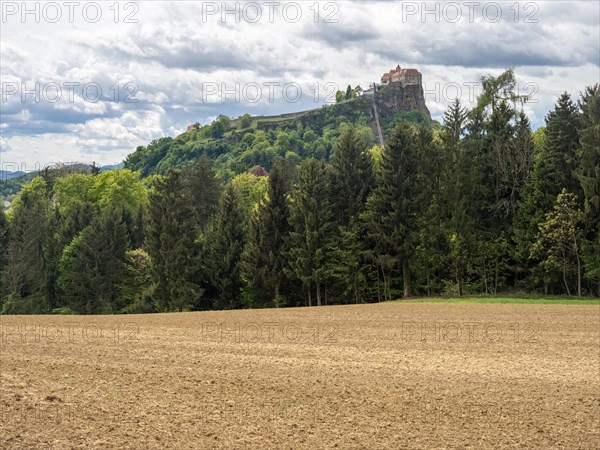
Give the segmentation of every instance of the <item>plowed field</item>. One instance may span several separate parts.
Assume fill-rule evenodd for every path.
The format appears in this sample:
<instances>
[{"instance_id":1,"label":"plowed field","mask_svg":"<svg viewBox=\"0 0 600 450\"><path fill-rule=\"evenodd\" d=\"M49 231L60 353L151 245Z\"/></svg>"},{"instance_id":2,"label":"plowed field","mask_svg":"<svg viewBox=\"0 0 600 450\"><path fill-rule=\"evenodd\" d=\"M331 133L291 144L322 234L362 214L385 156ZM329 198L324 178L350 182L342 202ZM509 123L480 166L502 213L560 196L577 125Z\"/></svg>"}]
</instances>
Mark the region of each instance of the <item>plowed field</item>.
<instances>
[{"instance_id":1,"label":"plowed field","mask_svg":"<svg viewBox=\"0 0 600 450\"><path fill-rule=\"evenodd\" d=\"M532 305L417 303L385 304L275 310L257 310L124 316L1 316L0 387L0 448L133 448L240 448L338 448L343 449L424 448L539 448L600 449L600 305Z\"/></svg>"}]
</instances>

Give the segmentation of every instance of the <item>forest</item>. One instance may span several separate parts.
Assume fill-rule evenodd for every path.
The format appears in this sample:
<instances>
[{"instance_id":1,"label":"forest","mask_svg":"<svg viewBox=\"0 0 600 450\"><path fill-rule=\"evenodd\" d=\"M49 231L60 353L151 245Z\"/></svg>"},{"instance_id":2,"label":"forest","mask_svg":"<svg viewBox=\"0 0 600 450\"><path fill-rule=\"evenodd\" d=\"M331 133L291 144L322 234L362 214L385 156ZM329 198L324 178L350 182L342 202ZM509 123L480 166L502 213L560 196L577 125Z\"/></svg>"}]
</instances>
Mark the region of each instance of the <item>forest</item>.
<instances>
[{"instance_id":1,"label":"forest","mask_svg":"<svg viewBox=\"0 0 600 450\"><path fill-rule=\"evenodd\" d=\"M528 98L515 94L515 73L510 69L500 75L483 77L481 94L470 109L455 100L446 111L441 126L425 123L418 114L405 114L388 125L385 145L379 148L361 113L327 117L313 127L287 125L265 130L252 128L249 116L236 123L224 116L177 138L163 138L139 148L126 159L124 169L101 172L96 166L74 173L44 169L21 189L8 211L0 211L0 296L2 314L106 314L298 306L374 302L419 296L457 296L470 294L535 293L550 295L600 296L600 85L587 86L575 96L564 92L546 116L545 125L533 131L523 108Z\"/></svg>"}]
</instances>

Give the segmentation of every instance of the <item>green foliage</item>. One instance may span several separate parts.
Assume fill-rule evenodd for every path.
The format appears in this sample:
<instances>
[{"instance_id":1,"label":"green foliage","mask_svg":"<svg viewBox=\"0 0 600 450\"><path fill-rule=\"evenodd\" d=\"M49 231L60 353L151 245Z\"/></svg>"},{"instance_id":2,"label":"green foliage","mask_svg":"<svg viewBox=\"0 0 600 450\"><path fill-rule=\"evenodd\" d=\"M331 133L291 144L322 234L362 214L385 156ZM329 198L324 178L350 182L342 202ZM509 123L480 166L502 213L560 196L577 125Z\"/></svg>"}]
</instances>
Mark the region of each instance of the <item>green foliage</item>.
<instances>
[{"instance_id":1,"label":"green foliage","mask_svg":"<svg viewBox=\"0 0 600 450\"><path fill-rule=\"evenodd\" d=\"M255 293L253 297L259 297L261 305L270 305L283 306L284 302L281 291L283 280L283 272L286 265L286 260L284 255L287 250L286 239L290 231L289 218L289 209L287 197L289 193L289 181L286 176L286 163L282 160L277 160L268 179L268 188L267 195L263 196L252 216L249 229L248 240L243 256L242 265L244 276L249 289Z\"/></svg>"},{"instance_id":2,"label":"green foliage","mask_svg":"<svg viewBox=\"0 0 600 450\"><path fill-rule=\"evenodd\" d=\"M288 270L289 274L302 282L308 294L308 305L312 307L312 287L316 286L317 305L322 305L321 288L326 279L328 270L327 266L329 257L327 247L334 229L334 225L329 197L330 188L329 173L328 169L324 162L316 159L308 159L301 164L298 170L298 183L293 191L290 208L290 221L292 228L288 240Z\"/></svg>"},{"instance_id":3,"label":"green foliage","mask_svg":"<svg viewBox=\"0 0 600 450\"><path fill-rule=\"evenodd\" d=\"M240 201L244 211L244 218L247 220L255 209L267 191L268 181L268 177L262 176L257 176L248 172L248 173L239 174L231 181L231 185Z\"/></svg>"},{"instance_id":4,"label":"green foliage","mask_svg":"<svg viewBox=\"0 0 600 450\"><path fill-rule=\"evenodd\" d=\"M149 202L148 215L145 227L146 242L145 249L150 256L152 263L152 279L155 289L156 308L165 311L182 311L190 308L199 301L202 294L202 290L196 281L194 276L196 269L193 263L197 250L196 241L196 228L194 224L194 213L190 199L189 190L185 189L185 185L180 170L171 170L166 177L157 178L154 182L149 194Z\"/></svg>"},{"instance_id":5,"label":"green foliage","mask_svg":"<svg viewBox=\"0 0 600 450\"><path fill-rule=\"evenodd\" d=\"M516 256L521 265L528 265L530 250L537 238L538 226L552 210L552 206L557 196L564 189L574 193L580 192L580 188L575 176L577 139L578 114L568 94L562 94L554 110L548 116L546 120L547 124L542 139L543 144L535 158L532 170L526 184L523 188L521 197L518 203L518 209L514 226L514 239L516 243Z\"/></svg>"},{"instance_id":6,"label":"green foliage","mask_svg":"<svg viewBox=\"0 0 600 450\"><path fill-rule=\"evenodd\" d=\"M127 251L125 255L124 270L123 276L119 286L119 292L123 305L122 312L132 314L142 314L155 312L156 310L154 305L152 285L152 262L150 256L142 249L133 250Z\"/></svg>"},{"instance_id":7,"label":"green foliage","mask_svg":"<svg viewBox=\"0 0 600 450\"><path fill-rule=\"evenodd\" d=\"M414 110L412 111L400 111L394 114L393 116L385 118L381 120L381 124L383 131L385 135L389 135L400 123L407 122L412 124L421 125L429 125L429 118L421 111Z\"/></svg>"},{"instance_id":8,"label":"green foliage","mask_svg":"<svg viewBox=\"0 0 600 450\"><path fill-rule=\"evenodd\" d=\"M5 214L4 210L0 205L0 304L2 303L1 300L4 296L4 285L3 274L6 267L8 246L9 240L9 227L8 220Z\"/></svg>"},{"instance_id":9,"label":"green foliage","mask_svg":"<svg viewBox=\"0 0 600 450\"><path fill-rule=\"evenodd\" d=\"M403 273L404 297L410 296L410 266L415 254L417 236L416 223L422 207L419 201L419 194L423 188L422 179L419 175L420 170L417 146L418 138L412 126L407 123L402 123L395 128L382 153L381 169L370 204L370 231L377 244L378 257L382 270L387 277L392 276L397 265L401 265Z\"/></svg>"},{"instance_id":10,"label":"green foliage","mask_svg":"<svg viewBox=\"0 0 600 450\"><path fill-rule=\"evenodd\" d=\"M217 176L214 170L212 162L205 154L194 163L190 165L184 173L185 180L189 190L191 206L194 214L199 233L205 230L210 220L216 212L221 191L221 181Z\"/></svg>"},{"instance_id":11,"label":"green foliage","mask_svg":"<svg viewBox=\"0 0 600 450\"><path fill-rule=\"evenodd\" d=\"M63 291L66 304L73 310L81 314L109 314L119 311L122 307L118 286L122 279L127 245L127 232L121 211L112 208L97 217L65 248L60 261L60 276L58 282Z\"/></svg>"},{"instance_id":12,"label":"green foliage","mask_svg":"<svg viewBox=\"0 0 600 450\"><path fill-rule=\"evenodd\" d=\"M340 225L347 225L362 212L364 205L372 187L373 177L371 156L368 150L368 142L361 138L353 126L344 130L334 148L331 165L332 169L332 203L334 210L334 216Z\"/></svg>"},{"instance_id":13,"label":"green foliage","mask_svg":"<svg viewBox=\"0 0 600 450\"><path fill-rule=\"evenodd\" d=\"M582 271L581 264L581 250L582 230L581 226L583 215L578 206L577 196L568 192L563 188L562 192L558 195L553 211L547 214L545 220L539 224L539 233L536 241L532 248L532 254L538 256L541 261L541 265L545 272L551 276L556 273L561 273L567 295L571 295L569 275L571 270L576 269L577 296L582 296L581 283Z\"/></svg>"},{"instance_id":14,"label":"green foliage","mask_svg":"<svg viewBox=\"0 0 600 450\"><path fill-rule=\"evenodd\" d=\"M42 171L20 190L7 214L0 210L0 296L3 313L142 313L221 308L290 306L387 300L403 295L494 294L507 290L600 295L600 88L588 87L576 104L564 93L547 117L546 126L533 132L522 110L512 69L496 77L483 77L484 91L470 111L456 101L446 110L443 126L433 127L421 111L401 112L380 117L388 138L383 148L376 146L372 128L372 98L356 96L359 87L341 92L341 103L314 110L274 117L242 117L234 121L224 116L175 138L162 138L138 149L127 158L127 169L101 173L95 165L56 166Z\"/></svg>"},{"instance_id":15,"label":"green foliage","mask_svg":"<svg viewBox=\"0 0 600 450\"><path fill-rule=\"evenodd\" d=\"M11 217L9 231L10 238L7 249L6 260L7 267L3 275L3 288L7 297L3 310L12 313L41 313L48 312L49 307L45 293L46 282L45 277L45 262L47 258L45 247L48 236L48 215L50 206L46 196L46 182L39 177L24 187L14 202Z\"/></svg>"},{"instance_id":16,"label":"green foliage","mask_svg":"<svg viewBox=\"0 0 600 450\"><path fill-rule=\"evenodd\" d=\"M240 122L240 128L243 129L249 128L252 124L252 118L249 114L245 114L241 117Z\"/></svg>"},{"instance_id":17,"label":"green foliage","mask_svg":"<svg viewBox=\"0 0 600 450\"><path fill-rule=\"evenodd\" d=\"M244 211L241 205L240 200L233 186L229 185L222 196L218 211L211 226L204 248L205 253L204 264L207 269L208 277L216 292L216 296L213 300L213 304L216 309L235 309L241 307L241 291L242 287L241 272L241 257L246 239L246 229L244 217Z\"/></svg>"},{"instance_id":18,"label":"green foliage","mask_svg":"<svg viewBox=\"0 0 600 450\"><path fill-rule=\"evenodd\" d=\"M600 295L600 85L596 85L587 88L583 94L580 104L582 112L579 132L581 148L579 155L579 163L576 174L582 188L584 199L584 206L586 230L583 246L583 255L586 270L585 277L596 285L590 289Z\"/></svg>"}]
</instances>

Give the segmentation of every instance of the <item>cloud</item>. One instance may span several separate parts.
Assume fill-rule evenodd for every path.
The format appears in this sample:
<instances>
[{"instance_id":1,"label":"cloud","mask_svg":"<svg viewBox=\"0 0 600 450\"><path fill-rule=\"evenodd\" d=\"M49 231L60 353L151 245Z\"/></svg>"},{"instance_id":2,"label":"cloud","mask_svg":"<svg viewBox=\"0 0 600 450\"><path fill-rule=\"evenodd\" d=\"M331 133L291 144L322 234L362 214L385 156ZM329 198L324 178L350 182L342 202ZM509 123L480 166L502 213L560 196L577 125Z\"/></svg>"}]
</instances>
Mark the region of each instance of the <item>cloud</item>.
<instances>
[{"instance_id":1,"label":"cloud","mask_svg":"<svg viewBox=\"0 0 600 450\"><path fill-rule=\"evenodd\" d=\"M471 22L465 2L319 2L316 11L312 2L300 3L303 12L299 21L286 20L283 3L272 11L274 20L270 21L265 7L259 23L230 16L223 22L220 12L207 16L201 2L140 2L135 16L137 23L124 23L125 10L116 22L106 3L102 4L104 16L98 23L90 23L77 16L75 22L57 24L11 21L2 24L0 77L4 88L9 82L21 87L79 84L71 97L64 95L58 102L32 101L32 96L11 95L2 100L0 157L26 161L93 159L101 163L117 163L136 147L163 135L174 135L193 122L207 123L218 115L275 114L319 107L332 86L367 85L395 65L418 67L423 74L428 107L438 121L454 95L468 104L477 92L479 77L515 66L520 88L535 93L535 101L524 108L535 126L542 125L546 114L564 89L576 96L585 86L599 81L600 55L599 6L593 2L536 2L500 3L502 15L497 22L490 21L491 8L485 17L482 4L474 10ZM258 102L236 100L235 91L254 83L264 87ZM282 90L285 83L297 83L303 94L295 104L285 100ZM461 7L462 20L452 22L449 4L456 3ZM214 85L230 94L205 98ZM86 97L83 88L88 85L98 86L102 93L95 99L91 88ZM268 83L279 83L271 100L266 92Z\"/></svg>"}]
</instances>

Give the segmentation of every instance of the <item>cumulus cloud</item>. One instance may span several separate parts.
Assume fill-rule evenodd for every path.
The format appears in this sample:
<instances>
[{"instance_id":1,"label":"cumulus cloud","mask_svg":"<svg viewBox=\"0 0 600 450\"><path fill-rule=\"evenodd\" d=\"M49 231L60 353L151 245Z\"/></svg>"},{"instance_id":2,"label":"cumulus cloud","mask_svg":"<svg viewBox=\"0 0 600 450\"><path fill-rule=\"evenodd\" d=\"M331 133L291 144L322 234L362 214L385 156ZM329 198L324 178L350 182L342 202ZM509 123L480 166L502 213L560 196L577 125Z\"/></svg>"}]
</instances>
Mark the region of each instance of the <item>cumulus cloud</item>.
<instances>
[{"instance_id":1,"label":"cumulus cloud","mask_svg":"<svg viewBox=\"0 0 600 450\"><path fill-rule=\"evenodd\" d=\"M19 16L7 17L1 37L2 62L0 72L2 86L0 159L44 163L51 161L94 160L102 164L118 162L136 147L158 137L179 133L191 122L207 123L218 115L275 114L319 107L338 88L359 84L366 86L395 65L418 67L423 74L428 108L439 121L448 103L457 95L467 104L477 95L480 76L499 73L507 67L515 67L521 91L534 97L525 109L534 126L539 126L559 95L566 90L576 96L585 86L600 81L600 9L596 2L500 2L500 12L489 2L481 2L470 12L467 2L301 2L299 18L286 1L271 9L263 2L238 2L240 10L235 11L235 3L212 2L140 2L135 11L121 2L118 20L107 3L102 5L102 18L95 24L76 12L73 22L49 23L45 20L22 23ZM286 97L283 86L300 86L302 96L292 101ZM263 90L257 101L249 101L250 92L243 89L257 85ZM60 85L62 96L57 101L50 86ZM252 4L262 6L261 20L256 19ZM30 90L41 89L39 100Z\"/></svg>"}]
</instances>

